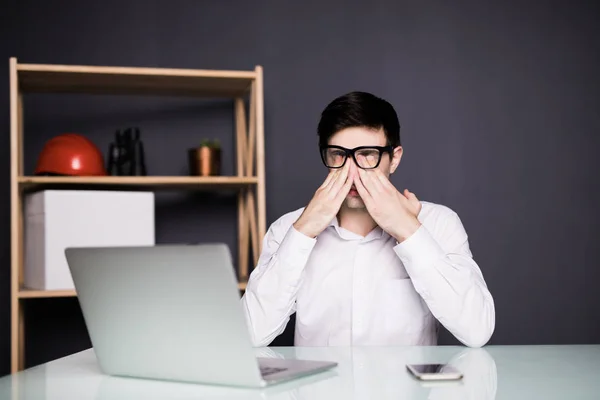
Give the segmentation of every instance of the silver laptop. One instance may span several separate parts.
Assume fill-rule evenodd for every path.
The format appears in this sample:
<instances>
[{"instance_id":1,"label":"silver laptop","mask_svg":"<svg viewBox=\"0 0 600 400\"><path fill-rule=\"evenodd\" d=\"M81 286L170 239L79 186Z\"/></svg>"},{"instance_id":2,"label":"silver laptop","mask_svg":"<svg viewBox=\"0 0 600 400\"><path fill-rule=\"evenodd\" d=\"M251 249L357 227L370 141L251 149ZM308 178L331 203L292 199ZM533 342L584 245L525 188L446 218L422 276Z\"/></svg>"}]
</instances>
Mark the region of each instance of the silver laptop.
<instances>
[{"instance_id":1,"label":"silver laptop","mask_svg":"<svg viewBox=\"0 0 600 400\"><path fill-rule=\"evenodd\" d=\"M197 245L165 245L134 247L68 248L65 252L88 332L101 370L110 375L248 387L262 387L327 370L336 366L336 362L302 360L257 358L249 336L249 332L241 307L239 292L229 248L223 244L201 244Z\"/></svg>"}]
</instances>

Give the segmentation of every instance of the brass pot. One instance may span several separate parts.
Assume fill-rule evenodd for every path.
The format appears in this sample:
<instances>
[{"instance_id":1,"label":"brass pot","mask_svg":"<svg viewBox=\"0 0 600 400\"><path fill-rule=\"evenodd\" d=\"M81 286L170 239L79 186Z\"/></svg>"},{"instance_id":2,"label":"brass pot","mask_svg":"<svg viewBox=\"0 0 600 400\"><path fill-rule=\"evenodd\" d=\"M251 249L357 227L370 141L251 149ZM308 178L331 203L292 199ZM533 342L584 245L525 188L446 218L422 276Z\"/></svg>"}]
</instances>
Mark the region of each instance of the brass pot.
<instances>
[{"instance_id":1,"label":"brass pot","mask_svg":"<svg viewBox=\"0 0 600 400\"><path fill-rule=\"evenodd\" d=\"M211 176L220 175L221 169L221 150L220 148L205 146L201 146L197 148L188 149L188 159L190 176Z\"/></svg>"}]
</instances>

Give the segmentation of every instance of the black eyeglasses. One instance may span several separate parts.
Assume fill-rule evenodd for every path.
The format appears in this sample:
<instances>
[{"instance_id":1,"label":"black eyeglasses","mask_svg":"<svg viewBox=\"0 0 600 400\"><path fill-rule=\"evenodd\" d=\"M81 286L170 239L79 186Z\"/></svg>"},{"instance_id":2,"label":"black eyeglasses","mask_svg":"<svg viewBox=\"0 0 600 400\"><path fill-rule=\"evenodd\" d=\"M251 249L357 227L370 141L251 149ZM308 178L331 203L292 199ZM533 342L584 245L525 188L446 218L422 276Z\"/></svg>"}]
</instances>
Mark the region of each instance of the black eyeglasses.
<instances>
[{"instance_id":1,"label":"black eyeglasses","mask_svg":"<svg viewBox=\"0 0 600 400\"><path fill-rule=\"evenodd\" d=\"M339 146L330 145L326 146L321 146L320 149L321 157L324 164L329 168L339 168L343 167L348 157L352 156L357 166L363 169L373 169L378 167L380 163L382 155L387 152L392 156L393 150L393 146L362 146L351 149L349 149Z\"/></svg>"}]
</instances>

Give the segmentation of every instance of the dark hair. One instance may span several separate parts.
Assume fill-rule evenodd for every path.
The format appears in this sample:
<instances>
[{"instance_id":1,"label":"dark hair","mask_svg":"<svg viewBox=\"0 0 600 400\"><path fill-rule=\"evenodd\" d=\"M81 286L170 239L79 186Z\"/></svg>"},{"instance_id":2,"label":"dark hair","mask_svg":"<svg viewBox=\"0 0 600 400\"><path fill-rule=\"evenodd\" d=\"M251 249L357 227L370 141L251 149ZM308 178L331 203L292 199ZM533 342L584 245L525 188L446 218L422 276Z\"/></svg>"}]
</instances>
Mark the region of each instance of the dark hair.
<instances>
[{"instance_id":1,"label":"dark hair","mask_svg":"<svg viewBox=\"0 0 600 400\"><path fill-rule=\"evenodd\" d=\"M387 145L396 146L401 146L400 133L400 127L397 115L392 105L385 100L368 93L355 91L339 97L333 100L322 112L317 131L319 139L319 146L326 146L330 138L336 133L344 129L352 127L364 127L378 130L382 127L387 139Z\"/></svg>"}]
</instances>

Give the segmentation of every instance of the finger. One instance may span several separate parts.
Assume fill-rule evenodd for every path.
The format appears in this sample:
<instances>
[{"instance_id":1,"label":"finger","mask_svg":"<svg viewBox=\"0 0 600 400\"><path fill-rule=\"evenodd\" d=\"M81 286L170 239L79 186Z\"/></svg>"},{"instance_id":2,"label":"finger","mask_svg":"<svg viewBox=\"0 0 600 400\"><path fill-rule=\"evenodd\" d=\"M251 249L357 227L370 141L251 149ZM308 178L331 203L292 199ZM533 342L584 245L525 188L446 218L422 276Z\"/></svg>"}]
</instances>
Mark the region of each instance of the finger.
<instances>
[{"instance_id":1,"label":"finger","mask_svg":"<svg viewBox=\"0 0 600 400\"><path fill-rule=\"evenodd\" d=\"M407 189L405 189L403 193L406 198L410 200L418 200L415 194L411 192Z\"/></svg>"},{"instance_id":2,"label":"finger","mask_svg":"<svg viewBox=\"0 0 600 400\"><path fill-rule=\"evenodd\" d=\"M411 192L407 189L405 189L404 193L405 197L409 200L410 204L417 207L418 206L420 205L420 202L414 193Z\"/></svg>"},{"instance_id":3,"label":"finger","mask_svg":"<svg viewBox=\"0 0 600 400\"><path fill-rule=\"evenodd\" d=\"M384 175L379 169L375 169L374 171L377 179L380 183L382 187L382 188L394 191L398 191L396 189L389 179L389 178Z\"/></svg>"},{"instance_id":4,"label":"finger","mask_svg":"<svg viewBox=\"0 0 600 400\"><path fill-rule=\"evenodd\" d=\"M355 186L358 192L358 193L364 202L367 207L373 202L373 199L367 188L364 185L360 177L360 173L355 177L354 182Z\"/></svg>"},{"instance_id":5,"label":"finger","mask_svg":"<svg viewBox=\"0 0 600 400\"><path fill-rule=\"evenodd\" d=\"M409 190L405 189L403 193L406 199L405 201L407 202L409 207L414 214L417 215L420 213L421 208L421 204L420 202L414 193L410 192Z\"/></svg>"},{"instance_id":6,"label":"finger","mask_svg":"<svg viewBox=\"0 0 600 400\"><path fill-rule=\"evenodd\" d=\"M330 192L337 193L339 190L344 184L348 175L349 168L347 163L341 170L340 172L329 185L328 187L328 191Z\"/></svg>"},{"instance_id":7,"label":"finger","mask_svg":"<svg viewBox=\"0 0 600 400\"><path fill-rule=\"evenodd\" d=\"M321 188L325 188L333 178L337 172L339 170L335 169L330 171L327 176L323 183L322 182Z\"/></svg>"},{"instance_id":8,"label":"finger","mask_svg":"<svg viewBox=\"0 0 600 400\"><path fill-rule=\"evenodd\" d=\"M335 170L335 172L332 177L324 188L325 191L329 191L334 183L341 173L343 168L339 168Z\"/></svg>"},{"instance_id":9,"label":"finger","mask_svg":"<svg viewBox=\"0 0 600 400\"><path fill-rule=\"evenodd\" d=\"M349 192L351 187L354 182L354 176L352 172L353 171L350 171L347 176L345 181L343 185L340 189L335 196L335 200L337 204L340 204L345 198Z\"/></svg>"},{"instance_id":10,"label":"finger","mask_svg":"<svg viewBox=\"0 0 600 400\"><path fill-rule=\"evenodd\" d=\"M383 191L383 187L377 178L373 176L372 171L367 171L359 168L359 174L362 182L372 196L379 192Z\"/></svg>"},{"instance_id":11,"label":"finger","mask_svg":"<svg viewBox=\"0 0 600 400\"><path fill-rule=\"evenodd\" d=\"M369 187L365 184L365 179L367 178L363 178L363 170L359 168L357 168L357 169L354 182L358 192L358 189L359 185L361 186L366 193L370 195Z\"/></svg>"}]
</instances>

